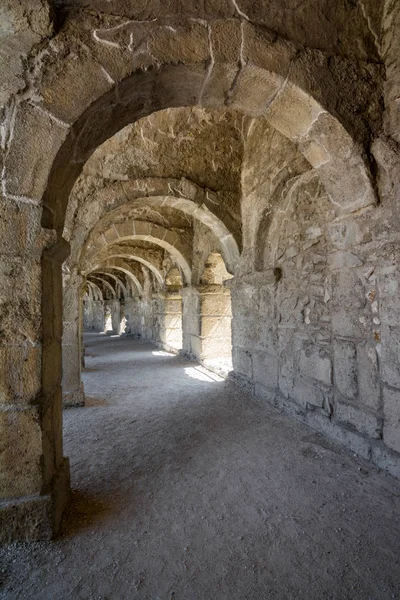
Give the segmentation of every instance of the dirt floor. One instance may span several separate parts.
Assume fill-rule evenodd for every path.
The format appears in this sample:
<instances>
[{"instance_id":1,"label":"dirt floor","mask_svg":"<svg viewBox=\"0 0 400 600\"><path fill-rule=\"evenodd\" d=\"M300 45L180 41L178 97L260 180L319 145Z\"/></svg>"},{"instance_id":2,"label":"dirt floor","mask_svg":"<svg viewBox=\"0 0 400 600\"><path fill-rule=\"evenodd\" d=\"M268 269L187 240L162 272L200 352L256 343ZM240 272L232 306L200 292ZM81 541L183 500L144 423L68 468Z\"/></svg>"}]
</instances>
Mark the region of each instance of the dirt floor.
<instances>
[{"instance_id":1,"label":"dirt floor","mask_svg":"<svg viewBox=\"0 0 400 600\"><path fill-rule=\"evenodd\" d=\"M84 380L88 400L87 407L65 411L65 454L70 457L73 492L60 537L55 542L17 545L1 550L2 599L168 600L377 599L400 599L400 483L305 427L267 407L259 407L230 385L197 365L126 338L114 338L92 334L86 336L87 353Z\"/></svg>"}]
</instances>

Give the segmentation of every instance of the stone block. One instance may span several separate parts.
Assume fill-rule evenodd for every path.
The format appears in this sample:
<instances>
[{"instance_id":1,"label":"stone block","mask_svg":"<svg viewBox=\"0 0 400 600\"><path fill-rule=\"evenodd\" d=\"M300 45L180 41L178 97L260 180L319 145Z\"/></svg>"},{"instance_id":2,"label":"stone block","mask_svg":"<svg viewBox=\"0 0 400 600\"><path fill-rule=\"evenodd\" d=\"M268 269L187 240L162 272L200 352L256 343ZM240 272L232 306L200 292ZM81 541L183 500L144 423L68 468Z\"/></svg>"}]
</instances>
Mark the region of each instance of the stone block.
<instances>
[{"instance_id":1,"label":"stone block","mask_svg":"<svg viewBox=\"0 0 400 600\"><path fill-rule=\"evenodd\" d=\"M222 294L202 294L200 300L200 311L201 315L214 316L231 316L231 306L230 295Z\"/></svg>"},{"instance_id":2,"label":"stone block","mask_svg":"<svg viewBox=\"0 0 400 600\"><path fill-rule=\"evenodd\" d=\"M5 545L15 542L50 541L53 535L52 520L52 503L50 495L45 495L41 496L37 495L5 502L0 505L0 545Z\"/></svg>"},{"instance_id":3,"label":"stone block","mask_svg":"<svg viewBox=\"0 0 400 600\"><path fill-rule=\"evenodd\" d=\"M190 65L199 63L207 60L210 56L207 28L201 23L193 19L184 26L174 27L157 27L149 37L147 44L150 56L155 57L158 63L169 63L173 57L174 62Z\"/></svg>"},{"instance_id":4,"label":"stone block","mask_svg":"<svg viewBox=\"0 0 400 600\"><path fill-rule=\"evenodd\" d=\"M169 314L171 313L180 315L182 312L182 301L179 299L165 299L164 304L164 312Z\"/></svg>"},{"instance_id":5,"label":"stone block","mask_svg":"<svg viewBox=\"0 0 400 600\"><path fill-rule=\"evenodd\" d=\"M334 336L357 338L365 338L370 336L372 332L372 320L371 315L364 313L361 309L351 310L343 309L336 309L332 315L332 332Z\"/></svg>"},{"instance_id":6,"label":"stone block","mask_svg":"<svg viewBox=\"0 0 400 600\"><path fill-rule=\"evenodd\" d=\"M90 51L82 46L79 42L75 43L72 37L69 38L67 55L65 46L66 40L62 34L55 38L47 57L47 68L41 71L42 77L38 84L38 94L41 99L41 106L63 122L72 123L96 100L112 88L114 83L103 67L91 56ZM59 56L63 56L60 62Z\"/></svg>"},{"instance_id":7,"label":"stone block","mask_svg":"<svg viewBox=\"0 0 400 600\"><path fill-rule=\"evenodd\" d=\"M384 382L393 387L400 388L400 326L383 325L381 329L381 368L382 378Z\"/></svg>"},{"instance_id":8,"label":"stone block","mask_svg":"<svg viewBox=\"0 0 400 600\"><path fill-rule=\"evenodd\" d=\"M41 384L42 372L41 373L42 350L41 346L23 345L25 346L0 346L0 404L15 404L24 406L28 405L38 394L41 388Z\"/></svg>"},{"instance_id":9,"label":"stone block","mask_svg":"<svg viewBox=\"0 0 400 600\"><path fill-rule=\"evenodd\" d=\"M363 308L366 304L365 289L355 270L349 269L343 269L333 273L332 278L332 304L336 307L350 309Z\"/></svg>"},{"instance_id":10,"label":"stone block","mask_svg":"<svg viewBox=\"0 0 400 600\"><path fill-rule=\"evenodd\" d=\"M203 315L201 319L201 337L231 337L231 317L208 317Z\"/></svg>"},{"instance_id":11,"label":"stone block","mask_svg":"<svg viewBox=\"0 0 400 600\"><path fill-rule=\"evenodd\" d=\"M381 322L390 325L398 325L400 322L400 272L396 271L392 273L387 273L379 277L378 282L379 288L380 310L380 318Z\"/></svg>"},{"instance_id":12,"label":"stone block","mask_svg":"<svg viewBox=\"0 0 400 600\"><path fill-rule=\"evenodd\" d=\"M200 102L200 106L220 108L224 103L231 90L238 72L238 64L222 64L215 64L202 92Z\"/></svg>"},{"instance_id":13,"label":"stone block","mask_svg":"<svg viewBox=\"0 0 400 600\"><path fill-rule=\"evenodd\" d=\"M376 350L373 344L369 342L363 342L357 346L358 379L359 395L360 402L373 410L378 410L380 403L380 389L379 370Z\"/></svg>"},{"instance_id":14,"label":"stone block","mask_svg":"<svg viewBox=\"0 0 400 600\"><path fill-rule=\"evenodd\" d=\"M384 413L383 438L385 444L395 451L400 452L400 390L395 390L384 388L383 391Z\"/></svg>"},{"instance_id":15,"label":"stone block","mask_svg":"<svg viewBox=\"0 0 400 600\"><path fill-rule=\"evenodd\" d=\"M110 227L110 228L106 230L103 234L104 238L108 244L110 244L115 241L119 239L119 235L115 227Z\"/></svg>"},{"instance_id":16,"label":"stone block","mask_svg":"<svg viewBox=\"0 0 400 600\"><path fill-rule=\"evenodd\" d=\"M334 412L335 418L339 421L355 429L362 434L373 438L378 439L381 437L382 426L381 421L376 415L370 412L351 405L344 404L337 401Z\"/></svg>"},{"instance_id":17,"label":"stone block","mask_svg":"<svg viewBox=\"0 0 400 600\"><path fill-rule=\"evenodd\" d=\"M303 137L309 133L311 127L319 115L324 112L320 105L309 95L296 86L288 82L282 89L282 93L278 94L267 110L266 116L269 122L284 135L290 139Z\"/></svg>"},{"instance_id":18,"label":"stone block","mask_svg":"<svg viewBox=\"0 0 400 600\"><path fill-rule=\"evenodd\" d=\"M266 107L281 87L283 82L280 76L251 65L247 65L241 69L237 79L236 84L230 98L229 105L231 109L241 111L254 117L264 114Z\"/></svg>"},{"instance_id":19,"label":"stone block","mask_svg":"<svg viewBox=\"0 0 400 600\"><path fill-rule=\"evenodd\" d=\"M50 230L42 230L41 225L42 207L29 204L17 203L13 201L2 199L0 196L0 253L10 255L20 255L28 251L33 255L36 253L38 261L43 248L44 236L49 234Z\"/></svg>"},{"instance_id":20,"label":"stone block","mask_svg":"<svg viewBox=\"0 0 400 600\"><path fill-rule=\"evenodd\" d=\"M334 351L334 384L342 396L351 399L355 399L358 393L357 370L356 349L355 344L349 341L335 340L333 345Z\"/></svg>"},{"instance_id":21,"label":"stone block","mask_svg":"<svg viewBox=\"0 0 400 600\"><path fill-rule=\"evenodd\" d=\"M221 337L217 338L211 337L213 338L202 338L201 343L201 349L200 358L205 359L217 358L221 357L231 357L232 350L231 341L230 337Z\"/></svg>"},{"instance_id":22,"label":"stone block","mask_svg":"<svg viewBox=\"0 0 400 600\"><path fill-rule=\"evenodd\" d=\"M355 255L348 251L338 251L329 255L329 265L332 270L357 267L363 264L361 260Z\"/></svg>"},{"instance_id":23,"label":"stone block","mask_svg":"<svg viewBox=\"0 0 400 600\"><path fill-rule=\"evenodd\" d=\"M166 314L161 316L161 321L166 329L182 329L182 318L180 314Z\"/></svg>"},{"instance_id":24,"label":"stone block","mask_svg":"<svg viewBox=\"0 0 400 600\"><path fill-rule=\"evenodd\" d=\"M47 184L47 179L57 152L68 133L68 129L56 122L47 115L27 103L23 103L19 106L15 119L14 130L4 167L4 186L7 194L26 197L37 200L41 199Z\"/></svg>"},{"instance_id":25,"label":"stone block","mask_svg":"<svg viewBox=\"0 0 400 600\"><path fill-rule=\"evenodd\" d=\"M309 345L308 346L301 348L297 357L297 368L300 375L318 380L326 385L332 385L332 363L330 358L325 351L317 346Z\"/></svg>"},{"instance_id":26,"label":"stone block","mask_svg":"<svg viewBox=\"0 0 400 600\"><path fill-rule=\"evenodd\" d=\"M305 408L306 408L310 405L322 408L324 407L324 394L322 390L318 386L307 381L300 377L296 377L293 386L291 395L295 401Z\"/></svg>"},{"instance_id":27,"label":"stone block","mask_svg":"<svg viewBox=\"0 0 400 600\"><path fill-rule=\"evenodd\" d=\"M242 348L232 347L232 356L234 371L250 379L252 378L252 365L251 354L246 350Z\"/></svg>"},{"instance_id":28,"label":"stone block","mask_svg":"<svg viewBox=\"0 0 400 600\"><path fill-rule=\"evenodd\" d=\"M253 376L254 381L261 384L266 387L272 389L278 388L278 358L267 354L263 352L255 352L252 354Z\"/></svg>"},{"instance_id":29,"label":"stone block","mask_svg":"<svg viewBox=\"0 0 400 600\"><path fill-rule=\"evenodd\" d=\"M40 492L42 485L42 467L41 463L42 451L42 435L39 412L39 407L31 407L24 409L11 408L0 410L0 498L16 498Z\"/></svg>"}]
</instances>

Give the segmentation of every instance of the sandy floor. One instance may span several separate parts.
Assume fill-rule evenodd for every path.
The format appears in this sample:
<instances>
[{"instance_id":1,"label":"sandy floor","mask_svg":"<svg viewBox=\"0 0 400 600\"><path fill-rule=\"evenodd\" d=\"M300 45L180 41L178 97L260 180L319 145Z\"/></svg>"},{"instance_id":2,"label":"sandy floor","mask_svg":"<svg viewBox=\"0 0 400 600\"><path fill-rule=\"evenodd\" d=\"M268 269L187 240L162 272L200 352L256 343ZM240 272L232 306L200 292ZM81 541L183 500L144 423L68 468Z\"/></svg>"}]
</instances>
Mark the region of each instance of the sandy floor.
<instances>
[{"instance_id":1,"label":"sandy floor","mask_svg":"<svg viewBox=\"0 0 400 600\"><path fill-rule=\"evenodd\" d=\"M89 406L65 411L65 453L70 457L73 493L60 538L56 542L13 546L1 551L2 598L12 599L177 600L368 599L372 600L400 598L400 483L327 441L304 426L269 409L259 407L223 381L190 363L131 340L94 335L86 336L87 348L85 383Z\"/></svg>"}]
</instances>

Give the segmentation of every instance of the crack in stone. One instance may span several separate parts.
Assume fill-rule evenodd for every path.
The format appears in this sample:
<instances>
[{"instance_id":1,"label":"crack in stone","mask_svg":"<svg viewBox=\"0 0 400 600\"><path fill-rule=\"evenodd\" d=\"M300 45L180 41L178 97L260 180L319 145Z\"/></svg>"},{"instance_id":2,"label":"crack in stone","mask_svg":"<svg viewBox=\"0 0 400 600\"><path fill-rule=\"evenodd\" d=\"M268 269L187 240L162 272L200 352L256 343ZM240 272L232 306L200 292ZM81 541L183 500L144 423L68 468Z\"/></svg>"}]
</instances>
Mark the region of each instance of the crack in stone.
<instances>
[{"instance_id":1,"label":"crack in stone","mask_svg":"<svg viewBox=\"0 0 400 600\"><path fill-rule=\"evenodd\" d=\"M367 26L370 32L373 37L375 46L379 56L381 53L381 47L379 37L375 31L374 30L371 23L371 19L368 15L366 9L362 0L358 0L358 4L361 10L363 16L367 24Z\"/></svg>"},{"instance_id":2,"label":"crack in stone","mask_svg":"<svg viewBox=\"0 0 400 600\"><path fill-rule=\"evenodd\" d=\"M207 22L205 25L207 29L207 35L209 47L210 57L210 62L200 91L198 100L198 104L201 105L204 92L213 70L215 62L212 40L212 28Z\"/></svg>"},{"instance_id":3,"label":"crack in stone","mask_svg":"<svg viewBox=\"0 0 400 600\"><path fill-rule=\"evenodd\" d=\"M239 16L248 21L250 21L249 17L242 11L241 10L238 5L236 0L231 0L233 5Z\"/></svg>"}]
</instances>

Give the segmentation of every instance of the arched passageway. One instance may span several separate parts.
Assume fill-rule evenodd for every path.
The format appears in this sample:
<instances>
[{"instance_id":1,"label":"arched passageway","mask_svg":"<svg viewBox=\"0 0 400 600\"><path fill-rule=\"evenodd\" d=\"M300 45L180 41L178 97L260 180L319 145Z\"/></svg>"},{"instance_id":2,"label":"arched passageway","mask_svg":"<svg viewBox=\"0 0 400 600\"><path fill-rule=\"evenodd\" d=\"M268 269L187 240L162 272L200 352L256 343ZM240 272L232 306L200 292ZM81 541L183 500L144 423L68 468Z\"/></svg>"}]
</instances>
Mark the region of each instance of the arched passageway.
<instances>
[{"instance_id":1,"label":"arched passageway","mask_svg":"<svg viewBox=\"0 0 400 600\"><path fill-rule=\"evenodd\" d=\"M239 498L231 489L234 465L225 463L237 440L255 450L246 432L230 437L239 421L255 426L249 411L261 415L252 401L279 409L393 474L400 477L399 228L399 171L396 96L398 74L395 37L399 14L393 4L343 3L333 13L328 2L305 1L299 7L273 2L264 7L244 1L223 7L177 9L173 0L168 15L150 5L146 14L129 2L112 13L68 3L56 19L46 0L35 15L17 9L18 25L13 31L14 7L7 8L6 56L10 55L9 34L29 49L4 83L1 134L2 284L1 445L1 529L4 541L46 539L57 533L70 489L70 467L63 448L63 407L75 407L65 414L65 436L79 434L79 428L68 429L68 414L90 415L111 420L110 429L120 430L117 413L136 424L135 405L124 401L120 390L150 400L136 433L148 417L155 422L149 439L153 441L160 421L161 438L169 441L178 456L167 464L176 471L192 459L190 439L198 434L193 386L182 411L187 430L174 427L174 397L183 398L188 379L216 386L219 377L203 370L206 366L230 376L213 398L217 412L206 413L210 398L199 389L199 409L212 435L215 417L226 435L220 456L218 440L210 435L211 477L199 470L209 484L208 507L212 505L212 489L234 501L257 492L257 477L245 478L249 463L244 460ZM301 496L303 491L289 463L307 471L304 460L315 455L295 437L303 458L287 460L282 442L280 458L262 478L262 488L281 470L278 489ZM265 439L253 428L261 460L270 458L268 419L261 419ZM114 459L112 435L105 446L92 450L107 473ZM134 357L145 357L154 373L142 381L131 365L144 366ZM169 360L180 366L163 392L163 370ZM231 386L241 403L228 416L224 402ZM325 473L329 459L325 453L320 478L338 477L337 460ZM117 485L133 499L127 471L123 469ZM258 509L261 496L256 493L250 511L272 513L272 503ZM311 492L308 485L308 507L327 498ZM126 465L138 480L141 468L128 457ZM174 589L148 587L149 594L174 594ZM90 329L89 347L83 362L83 332ZM143 445L143 461L161 446ZM323 594L332 580L321 577L318 592ZM167 486L171 507L180 500ZM91 394L101 380L105 394ZM162 491L149 479L149 494ZM78 461L73 459L73 483L79 471ZM129 444L121 440L122 455L127 456ZM168 423L180 444L168 437ZM223 529L227 548L232 530ZM256 577L248 582L259 596ZM314 23L314 33L306 34L308 22ZM230 475L224 487L224 463ZM189 484L199 490L192 472ZM296 508L288 502L284 515ZM266 548L258 539L258 553ZM373 525L367 535L379 533Z\"/></svg>"}]
</instances>

